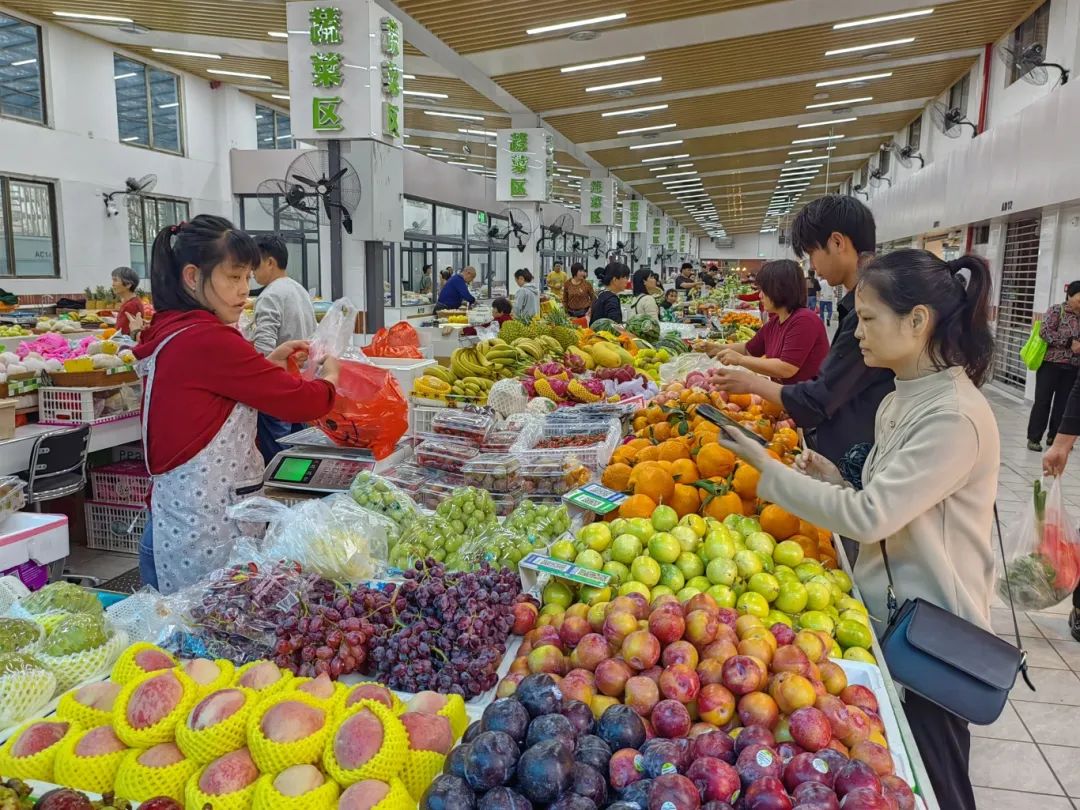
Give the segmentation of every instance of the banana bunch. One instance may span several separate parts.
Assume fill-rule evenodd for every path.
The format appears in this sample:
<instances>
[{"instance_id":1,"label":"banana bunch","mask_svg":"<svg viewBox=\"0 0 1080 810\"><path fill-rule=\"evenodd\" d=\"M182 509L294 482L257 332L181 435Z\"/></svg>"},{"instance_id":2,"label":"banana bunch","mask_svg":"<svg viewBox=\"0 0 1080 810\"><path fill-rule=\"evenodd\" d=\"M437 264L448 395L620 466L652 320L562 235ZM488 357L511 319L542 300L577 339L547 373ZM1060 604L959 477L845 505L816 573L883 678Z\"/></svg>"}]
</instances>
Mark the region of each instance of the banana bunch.
<instances>
[{"instance_id":1,"label":"banana bunch","mask_svg":"<svg viewBox=\"0 0 1080 810\"><path fill-rule=\"evenodd\" d=\"M521 365L529 359L523 352L497 338L478 345L477 350L483 354L483 358L494 366L495 376L499 379L504 379L516 376Z\"/></svg>"},{"instance_id":2,"label":"banana bunch","mask_svg":"<svg viewBox=\"0 0 1080 810\"><path fill-rule=\"evenodd\" d=\"M451 394L458 397L465 397L479 400L482 405L485 402L489 391L494 384L494 380L488 378L472 376L468 376L457 381L453 384Z\"/></svg>"},{"instance_id":3,"label":"banana bunch","mask_svg":"<svg viewBox=\"0 0 1080 810\"><path fill-rule=\"evenodd\" d=\"M545 335L541 335L530 338L519 338L513 342L513 347L519 350L528 356L528 360L535 362L540 362L544 360L563 356L562 346L552 337Z\"/></svg>"}]
</instances>

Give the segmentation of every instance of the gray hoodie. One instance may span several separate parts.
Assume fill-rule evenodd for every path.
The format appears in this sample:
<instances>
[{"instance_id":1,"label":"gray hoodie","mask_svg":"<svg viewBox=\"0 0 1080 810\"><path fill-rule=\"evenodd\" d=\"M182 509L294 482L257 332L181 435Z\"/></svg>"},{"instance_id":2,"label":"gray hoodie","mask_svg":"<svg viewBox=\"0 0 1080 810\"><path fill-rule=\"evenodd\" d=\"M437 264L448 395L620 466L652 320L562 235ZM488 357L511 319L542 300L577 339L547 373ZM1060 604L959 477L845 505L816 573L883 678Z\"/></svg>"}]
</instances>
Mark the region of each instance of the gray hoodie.
<instances>
[{"instance_id":1,"label":"gray hoodie","mask_svg":"<svg viewBox=\"0 0 1080 810\"><path fill-rule=\"evenodd\" d=\"M515 292L512 313L516 319L529 320L539 313L539 294L536 288L531 284L527 284L518 288Z\"/></svg>"}]
</instances>

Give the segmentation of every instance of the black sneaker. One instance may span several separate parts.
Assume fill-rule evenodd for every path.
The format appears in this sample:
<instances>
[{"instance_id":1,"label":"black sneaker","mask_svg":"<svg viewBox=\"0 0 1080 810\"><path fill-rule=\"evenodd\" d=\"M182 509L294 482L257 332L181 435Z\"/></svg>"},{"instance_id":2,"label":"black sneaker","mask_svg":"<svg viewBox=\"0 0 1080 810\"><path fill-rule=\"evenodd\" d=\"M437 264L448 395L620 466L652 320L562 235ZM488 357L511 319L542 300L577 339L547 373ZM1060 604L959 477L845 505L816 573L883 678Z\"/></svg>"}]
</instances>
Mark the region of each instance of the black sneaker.
<instances>
[{"instance_id":1,"label":"black sneaker","mask_svg":"<svg viewBox=\"0 0 1080 810\"><path fill-rule=\"evenodd\" d=\"M1028 440L1027 445L1028 451L1041 452L1043 448L1040 443L1036 441Z\"/></svg>"},{"instance_id":2,"label":"black sneaker","mask_svg":"<svg viewBox=\"0 0 1080 810\"><path fill-rule=\"evenodd\" d=\"M1070 632L1074 639L1080 642L1080 608L1073 607L1069 618Z\"/></svg>"}]
</instances>

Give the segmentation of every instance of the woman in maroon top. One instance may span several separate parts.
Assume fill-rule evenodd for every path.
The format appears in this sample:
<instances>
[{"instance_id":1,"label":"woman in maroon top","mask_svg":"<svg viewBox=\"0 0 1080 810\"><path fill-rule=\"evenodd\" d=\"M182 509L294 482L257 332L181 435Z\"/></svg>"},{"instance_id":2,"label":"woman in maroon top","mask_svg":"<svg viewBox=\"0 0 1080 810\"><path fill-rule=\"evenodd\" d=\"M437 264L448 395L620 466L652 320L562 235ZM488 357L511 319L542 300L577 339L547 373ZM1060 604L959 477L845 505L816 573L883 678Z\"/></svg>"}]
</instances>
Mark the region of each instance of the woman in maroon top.
<instances>
[{"instance_id":1,"label":"woman in maroon top","mask_svg":"<svg viewBox=\"0 0 1080 810\"><path fill-rule=\"evenodd\" d=\"M827 332L819 317L807 307L807 284L800 264L790 260L767 262L756 275L764 310L770 315L767 321L751 341L728 345L718 353L718 359L726 365L737 365L772 378L777 382L788 384L815 378L829 349Z\"/></svg>"},{"instance_id":2,"label":"woman in maroon top","mask_svg":"<svg viewBox=\"0 0 1080 810\"><path fill-rule=\"evenodd\" d=\"M116 321L117 332L135 338L143 328L144 307L141 300L137 293L140 280L138 274L132 269L128 267L118 267L112 271L112 289L121 302Z\"/></svg>"}]
</instances>

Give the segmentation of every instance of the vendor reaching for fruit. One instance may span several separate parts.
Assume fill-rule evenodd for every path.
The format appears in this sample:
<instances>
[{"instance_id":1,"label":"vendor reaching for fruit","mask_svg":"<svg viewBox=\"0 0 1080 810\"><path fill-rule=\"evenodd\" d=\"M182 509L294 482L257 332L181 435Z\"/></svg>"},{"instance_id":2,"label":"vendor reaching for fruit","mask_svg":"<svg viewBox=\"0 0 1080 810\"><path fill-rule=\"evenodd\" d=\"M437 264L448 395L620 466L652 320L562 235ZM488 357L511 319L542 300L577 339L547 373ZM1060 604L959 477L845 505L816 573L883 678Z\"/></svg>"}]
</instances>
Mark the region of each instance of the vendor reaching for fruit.
<instances>
[{"instance_id":1,"label":"vendor reaching for fruit","mask_svg":"<svg viewBox=\"0 0 1080 810\"><path fill-rule=\"evenodd\" d=\"M244 530L224 513L239 495L260 487L264 466L254 441L258 411L289 422L309 422L327 413L333 405L339 364L330 357L323 364L323 380L305 381L285 371L287 359L308 349L303 341L286 342L264 358L235 328L247 300L249 279L262 258L255 241L220 217L201 215L190 222L163 229L154 242L151 273L153 301L157 314L136 350L144 380L143 433L147 466L154 479L151 505L154 566L160 591L168 595L227 563L233 542Z\"/></svg>"},{"instance_id":2,"label":"vendor reaching for fruit","mask_svg":"<svg viewBox=\"0 0 1080 810\"><path fill-rule=\"evenodd\" d=\"M886 602L890 583L885 563L886 550L897 602L920 597L990 632L990 602L995 573L991 528L1000 459L998 430L990 406L977 387L985 379L994 349L988 321L991 278L984 260L969 255L948 263L923 250L900 250L872 261L863 271L854 295L859 322L854 334L867 367L894 371L897 390L884 398L877 412L873 448L867 458L858 489L846 484L833 464L810 450L797 463L809 476L784 466L760 445L731 428L724 444L761 472L756 494L813 523L825 526L864 544L880 544L880 549L865 547L854 570L855 580L880 631L890 617ZM908 690L905 710L941 807L957 810L976 810L968 772L970 737L967 722Z\"/></svg>"}]
</instances>

